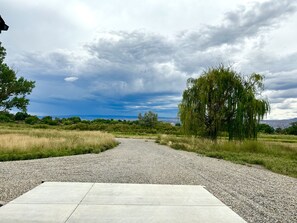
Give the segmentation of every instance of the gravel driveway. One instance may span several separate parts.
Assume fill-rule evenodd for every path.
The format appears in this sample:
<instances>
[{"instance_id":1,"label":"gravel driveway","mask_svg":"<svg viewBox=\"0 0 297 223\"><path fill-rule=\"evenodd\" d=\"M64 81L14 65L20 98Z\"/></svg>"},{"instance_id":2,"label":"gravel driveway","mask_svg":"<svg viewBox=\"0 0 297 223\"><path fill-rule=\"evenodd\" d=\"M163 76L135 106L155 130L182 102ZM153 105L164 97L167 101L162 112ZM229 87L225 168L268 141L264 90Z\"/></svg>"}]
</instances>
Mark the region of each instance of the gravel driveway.
<instances>
[{"instance_id":1,"label":"gravel driveway","mask_svg":"<svg viewBox=\"0 0 297 223\"><path fill-rule=\"evenodd\" d=\"M0 162L0 201L8 202L38 185L43 181L65 181L88 182L135 183L158 184L189 184L202 185L247 221L252 222L297 222L297 179L276 174L263 169L234 164L226 161L203 157L193 153L178 151L156 144L152 141L137 139L118 139L121 143L117 148L98 154L92 154L24 161Z\"/></svg>"}]
</instances>

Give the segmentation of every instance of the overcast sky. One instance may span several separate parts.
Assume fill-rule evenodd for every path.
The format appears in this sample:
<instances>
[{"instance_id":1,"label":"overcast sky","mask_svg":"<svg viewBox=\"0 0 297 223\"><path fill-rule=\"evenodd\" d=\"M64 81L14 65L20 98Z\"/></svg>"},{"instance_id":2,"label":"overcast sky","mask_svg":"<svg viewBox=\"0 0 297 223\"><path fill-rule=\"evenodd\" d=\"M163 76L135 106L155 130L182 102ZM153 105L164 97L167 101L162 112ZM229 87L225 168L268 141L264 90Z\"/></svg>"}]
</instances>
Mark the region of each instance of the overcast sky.
<instances>
[{"instance_id":1,"label":"overcast sky","mask_svg":"<svg viewBox=\"0 0 297 223\"><path fill-rule=\"evenodd\" d=\"M99 1L87 0L25 0L0 0L0 14L10 27L8 31L0 33L0 40L7 51L6 63L18 71L18 75L36 81L36 87L30 97L29 113L40 115L132 115L151 110L162 116L176 117L178 104L189 77L197 77L207 68L221 64L230 65L244 76L254 72L266 75L264 96L271 102L271 112L266 119L284 119L297 117L297 0L272 0L268 1L238 0L213 1L191 0L103 0Z\"/></svg>"}]
</instances>

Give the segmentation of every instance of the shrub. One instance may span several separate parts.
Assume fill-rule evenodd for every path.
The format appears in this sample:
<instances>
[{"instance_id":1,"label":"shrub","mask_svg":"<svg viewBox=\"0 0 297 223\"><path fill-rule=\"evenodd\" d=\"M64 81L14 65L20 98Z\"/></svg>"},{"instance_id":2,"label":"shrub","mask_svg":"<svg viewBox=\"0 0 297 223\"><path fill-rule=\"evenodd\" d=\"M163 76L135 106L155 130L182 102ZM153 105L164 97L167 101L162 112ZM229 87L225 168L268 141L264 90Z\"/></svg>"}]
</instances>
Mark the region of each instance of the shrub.
<instances>
[{"instance_id":1,"label":"shrub","mask_svg":"<svg viewBox=\"0 0 297 223\"><path fill-rule=\"evenodd\" d=\"M275 132L274 128L267 124L261 123L263 124L258 124L258 129L257 127L258 132L270 134L273 134Z\"/></svg>"},{"instance_id":2,"label":"shrub","mask_svg":"<svg viewBox=\"0 0 297 223\"><path fill-rule=\"evenodd\" d=\"M28 124L33 125L39 123L40 120L39 119L37 116L29 116L31 117L27 117L25 120L25 123Z\"/></svg>"},{"instance_id":3,"label":"shrub","mask_svg":"<svg viewBox=\"0 0 297 223\"><path fill-rule=\"evenodd\" d=\"M76 116L68 118L68 120L72 122L74 124L81 122L81 118L79 117L74 117Z\"/></svg>"},{"instance_id":4,"label":"shrub","mask_svg":"<svg viewBox=\"0 0 297 223\"><path fill-rule=\"evenodd\" d=\"M28 117L30 116L25 112L17 112L15 115L15 120L18 121L23 121Z\"/></svg>"},{"instance_id":5,"label":"shrub","mask_svg":"<svg viewBox=\"0 0 297 223\"><path fill-rule=\"evenodd\" d=\"M0 113L0 122L5 123L5 122L9 122L13 121L13 115L12 115L8 113Z\"/></svg>"},{"instance_id":6,"label":"shrub","mask_svg":"<svg viewBox=\"0 0 297 223\"><path fill-rule=\"evenodd\" d=\"M57 119L53 120L51 116L47 116L43 117L41 121L42 121L42 123L50 125L58 125L59 123L59 119Z\"/></svg>"},{"instance_id":7,"label":"shrub","mask_svg":"<svg viewBox=\"0 0 297 223\"><path fill-rule=\"evenodd\" d=\"M297 122L293 122L292 124L291 122L291 126L285 129L285 131L287 134L296 135L297 135Z\"/></svg>"}]
</instances>

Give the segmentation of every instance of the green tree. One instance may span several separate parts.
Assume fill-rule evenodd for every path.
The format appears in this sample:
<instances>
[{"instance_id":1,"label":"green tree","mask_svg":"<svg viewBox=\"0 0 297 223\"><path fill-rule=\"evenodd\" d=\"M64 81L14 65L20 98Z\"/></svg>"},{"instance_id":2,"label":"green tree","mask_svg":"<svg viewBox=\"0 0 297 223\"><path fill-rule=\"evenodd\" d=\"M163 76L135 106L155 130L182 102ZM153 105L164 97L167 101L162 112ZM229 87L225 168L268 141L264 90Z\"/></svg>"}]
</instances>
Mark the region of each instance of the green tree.
<instances>
[{"instance_id":1,"label":"green tree","mask_svg":"<svg viewBox=\"0 0 297 223\"><path fill-rule=\"evenodd\" d=\"M259 74L253 74L246 78L243 77L230 68L219 66L219 67L210 69L206 71L197 79L192 78L188 79L188 88L184 91L182 101L179 106L179 114L183 129L187 134L200 135L211 139L216 140L220 131L226 131L229 135L229 140L237 139L241 140L245 138L257 138L257 126L259 122L269 110L269 105L267 101L262 99L257 98L264 89L262 82L264 77Z\"/></svg>"},{"instance_id":2,"label":"green tree","mask_svg":"<svg viewBox=\"0 0 297 223\"><path fill-rule=\"evenodd\" d=\"M2 123L14 121L14 115L7 112L0 112L0 122L4 122Z\"/></svg>"},{"instance_id":3,"label":"green tree","mask_svg":"<svg viewBox=\"0 0 297 223\"><path fill-rule=\"evenodd\" d=\"M8 111L15 107L15 108L19 109L24 112L26 112L27 106L29 104L29 100L25 97L30 94L35 86L35 82L26 80L22 77L16 78L16 72L7 65L4 61L6 55L6 51L4 47L3 48L0 41L0 111Z\"/></svg>"},{"instance_id":4,"label":"green tree","mask_svg":"<svg viewBox=\"0 0 297 223\"><path fill-rule=\"evenodd\" d=\"M26 118L30 116L25 112L17 112L15 115L15 120L18 121L22 121L26 119Z\"/></svg>"},{"instance_id":5,"label":"green tree","mask_svg":"<svg viewBox=\"0 0 297 223\"><path fill-rule=\"evenodd\" d=\"M291 122L289 127L284 129L284 131L288 134L293 135L297 135L297 122Z\"/></svg>"},{"instance_id":6,"label":"green tree","mask_svg":"<svg viewBox=\"0 0 297 223\"><path fill-rule=\"evenodd\" d=\"M156 127L156 126L158 122L158 115L155 113L151 111L144 113L143 117L141 113L139 113L138 118L139 124L147 127L152 128Z\"/></svg>"},{"instance_id":7,"label":"green tree","mask_svg":"<svg viewBox=\"0 0 297 223\"><path fill-rule=\"evenodd\" d=\"M74 124L81 122L81 118L76 116L72 116L74 117L69 117L68 120L72 122Z\"/></svg>"},{"instance_id":8,"label":"green tree","mask_svg":"<svg viewBox=\"0 0 297 223\"><path fill-rule=\"evenodd\" d=\"M32 125L36 124L40 122L39 118L36 116L30 116L26 118L25 119L25 123L28 124Z\"/></svg>"},{"instance_id":9,"label":"green tree","mask_svg":"<svg viewBox=\"0 0 297 223\"><path fill-rule=\"evenodd\" d=\"M281 127L277 127L275 130L275 133L280 134L285 134L286 133L284 128L283 130Z\"/></svg>"},{"instance_id":10,"label":"green tree","mask_svg":"<svg viewBox=\"0 0 297 223\"><path fill-rule=\"evenodd\" d=\"M275 131L275 129L271 126L267 124L263 123L262 123L260 124L259 124L257 128L258 128L258 132L260 132L268 134L273 134Z\"/></svg>"}]
</instances>

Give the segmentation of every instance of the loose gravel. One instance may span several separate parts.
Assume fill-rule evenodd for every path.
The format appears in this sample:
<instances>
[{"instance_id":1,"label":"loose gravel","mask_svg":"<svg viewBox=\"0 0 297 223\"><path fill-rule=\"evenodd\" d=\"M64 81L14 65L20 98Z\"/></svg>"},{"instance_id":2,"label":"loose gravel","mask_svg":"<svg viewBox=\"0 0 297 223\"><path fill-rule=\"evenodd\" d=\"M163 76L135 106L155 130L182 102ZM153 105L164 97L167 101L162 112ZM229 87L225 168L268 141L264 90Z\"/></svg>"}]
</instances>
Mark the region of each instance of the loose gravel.
<instances>
[{"instance_id":1,"label":"loose gravel","mask_svg":"<svg viewBox=\"0 0 297 223\"><path fill-rule=\"evenodd\" d=\"M297 179L273 173L264 169L236 164L221 160L200 156L194 153L178 151L156 144L152 140L132 139L118 139L121 143L117 148L98 154L91 154L23 161L0 162L0 201L8 202L38 185L43 181L95 182L108 183L127 183L203 185L213 194L248 222L297 222Z\"/></svg>"}]
</instances>

